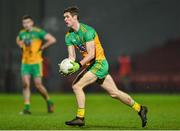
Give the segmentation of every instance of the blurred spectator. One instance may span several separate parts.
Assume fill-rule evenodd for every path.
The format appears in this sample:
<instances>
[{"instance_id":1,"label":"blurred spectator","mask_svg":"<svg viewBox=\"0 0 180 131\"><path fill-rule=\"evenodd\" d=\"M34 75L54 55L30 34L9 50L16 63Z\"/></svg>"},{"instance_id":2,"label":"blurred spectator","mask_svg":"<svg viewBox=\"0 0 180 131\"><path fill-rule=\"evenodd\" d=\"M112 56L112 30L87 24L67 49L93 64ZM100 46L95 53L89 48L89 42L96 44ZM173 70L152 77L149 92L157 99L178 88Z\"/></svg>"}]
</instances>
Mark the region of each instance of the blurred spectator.
<instances>
[{"instance_id":1,"label":"blurred spectator","mask_svg":"<svg viewBox=\"0 0 180 131\"><path fill-rule=\"evenodd\" d=\"M120 79L120 83L122 84L123 88L124 88L129 91L131 91L131 86L129 76L131 73L132 69L131 60L130 56L126 55L127 54L122 54L118 59L119 67L118 72Z\"/></svg>"},{"instance_id":2,"label":"blurred spectator","mask_svg":"<svg viewBox=\"0 0 180 131\"><path fill-rule=\"evenodd\" d=\"M51 64L50 60L47 56L43 56L43 82L46 87L46 89L50 90L49 86L50 87L51 86L49 82L51 73L52 73Z\"/></svg>"},{"instance_id":3,"label":"blurred spectator","mask_svg":"<svg viewBox=\"0 0 180 131\"><path fill-rule=\"evenodd\" d=\"M50 67L49 59L47 57L43 57L43 77L46 79L48 79L49 75L49 71Z\"/></svg>"}]
</instances>

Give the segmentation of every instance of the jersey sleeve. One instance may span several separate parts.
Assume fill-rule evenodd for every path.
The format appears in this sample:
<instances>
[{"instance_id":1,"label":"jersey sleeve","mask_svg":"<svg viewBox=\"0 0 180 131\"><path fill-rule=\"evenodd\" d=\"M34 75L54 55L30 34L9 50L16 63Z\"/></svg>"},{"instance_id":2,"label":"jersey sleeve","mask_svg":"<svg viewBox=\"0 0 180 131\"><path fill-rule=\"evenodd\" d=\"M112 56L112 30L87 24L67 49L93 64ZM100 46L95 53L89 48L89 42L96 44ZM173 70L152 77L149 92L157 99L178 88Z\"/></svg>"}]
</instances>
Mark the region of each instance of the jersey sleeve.
<instances>
[{"instance_id":1,"label":"jersey sleeve","mask_svg":"<svg viewBox=\"0 0 180 131\"><path fill-rule=\"evenodd\" d=\"M19 32L19 34L17 36L19 40L23 40L22 37L22 32Z\"/></svg>"},{"instance_id":2,"label":"jersey sleeve","mask_svg":"<svg viewBox=\"0 0 180 131\"><path fill-rule=\"evenodd\" d=\"M85 37L85 42L88 42L94 40L95 36L95 30L91 29L92 30L88 30L85 34L84 39Z\"/></svg>"},{"instance_id":3,"label":"jersey sleeve","mask_svg":"<svg viewBox=\"0 0 180 131\"><path fill-rule=\"evenodd\" d=\"M39 36L41 39L45 39L45 36L47 33L45 30L41 29L39 31Z\"/></svg>"},{"instance_id":4,"label":"jersey sleeve","mask_svg":"<svg viewBox=\"0 0 180 131\"><path fill-rule=\"evenodd\" d=\"M65 42L66 46L70 46L73 45L72 41L71 40L71 36L68 34L66 34L65 38Z\"/></svg>"}]
</instances>

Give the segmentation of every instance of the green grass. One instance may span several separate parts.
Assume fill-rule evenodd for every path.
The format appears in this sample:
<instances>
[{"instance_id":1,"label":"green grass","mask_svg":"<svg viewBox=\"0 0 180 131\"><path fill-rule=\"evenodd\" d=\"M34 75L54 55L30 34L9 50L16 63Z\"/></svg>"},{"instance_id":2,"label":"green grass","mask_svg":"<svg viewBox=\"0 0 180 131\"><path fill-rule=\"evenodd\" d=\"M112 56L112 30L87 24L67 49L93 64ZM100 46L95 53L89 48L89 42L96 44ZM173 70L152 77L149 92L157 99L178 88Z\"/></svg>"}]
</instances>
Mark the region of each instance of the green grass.
<instances>
[{"instance_id":1,"label":"green grass","mask_svg":"<svg viewBox=\"0 0 180 131\"><path fill-rule=\"evenodd\" d=\"M84 130L93 129L104 129L108 130L121 129L180 129L180 95L176 95L146 94L132 94L132 97L139 102L143 104L148 106L149 110L148 115L148 124L146 128L141 128L141 122L136 112L129 107L124 105L118 101L111 98L105 94L87 94L86 103L86 126L82 127L69 127L64 124L65 121L71 119L75 117L76 111L76 101L74 95L70 94L51 94L52 99L56 105L55 109L55 113L49 115L46 111L46 105L40 95L32 95L31 102L31 107L32 115L19 115L19 113L23 108L23 101L21 95L12 95L0 94L0 129L15 129L13 130L24 129L59 129L79 130L86 129Z\"/></svg>"}]
</instances>

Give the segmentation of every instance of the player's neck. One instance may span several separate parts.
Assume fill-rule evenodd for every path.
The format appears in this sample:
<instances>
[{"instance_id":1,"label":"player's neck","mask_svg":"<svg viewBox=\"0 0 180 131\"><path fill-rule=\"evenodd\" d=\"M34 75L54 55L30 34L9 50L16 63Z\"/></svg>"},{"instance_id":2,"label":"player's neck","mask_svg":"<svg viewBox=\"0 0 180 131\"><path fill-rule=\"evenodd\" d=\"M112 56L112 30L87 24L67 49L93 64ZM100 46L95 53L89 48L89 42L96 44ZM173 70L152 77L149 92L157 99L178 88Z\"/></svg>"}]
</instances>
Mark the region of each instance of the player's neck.
<instances>
[{"instance_id":1,"label":"player's neck","mask_svg":"<svg viewBox=\"0 0 180 131\"><path fill-rule=\"evenodd\" d=\"M78 31L80 27L80 23L78 22L76 22L72 28L76 33Z\"/></svg>"},{"instance_id":2,"label":"player's neck","mask_svg":"<svg viewBox=\"0 0 180 131\"><path fill-rule=\"evenodd\" d=\"M29 32L30 32L34 29L33 28L33 27L30 28L26 30Z\"/></svg>"}]
</instances>

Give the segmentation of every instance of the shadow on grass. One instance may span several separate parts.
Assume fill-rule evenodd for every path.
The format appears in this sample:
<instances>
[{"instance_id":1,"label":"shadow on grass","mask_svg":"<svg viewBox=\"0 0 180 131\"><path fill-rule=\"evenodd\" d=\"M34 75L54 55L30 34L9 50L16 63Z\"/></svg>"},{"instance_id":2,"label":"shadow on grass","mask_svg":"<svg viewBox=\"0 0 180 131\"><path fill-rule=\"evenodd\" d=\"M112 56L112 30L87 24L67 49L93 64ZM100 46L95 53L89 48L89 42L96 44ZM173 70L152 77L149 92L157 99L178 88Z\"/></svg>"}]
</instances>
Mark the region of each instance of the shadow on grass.
<instances>
[{"instance_id":1,"label":"shadow on grass","mask_svg":"<svg viewBox=\"0 0 180 131\"><path fill-rule=\"evenodd\" d=\"M111 125L87 125L83 127L77 127L79 126L73 127L71 125L70 129L73 129L78 130L76 129L85 130L91 130L89 129L93 130L91 129L100 130L113 130L126 129L124 130L131 129L139 129L136 127L132 127L121 125L120 126L114 125L115 126Z\"/></svg>"},{"instance_id":2,"label":"shadow on grass","mask_svg":"<svg viewBox=\"0 0 180 131\"><path fill-rule=\"evenodd\" d=\"M38 117L45 117L54 116L56 114L54 113L40 112L31 112L31 114L21 114L21 112L17 114L21 115L19 116L25 116Z\"/></svg>"}]
</instances>

